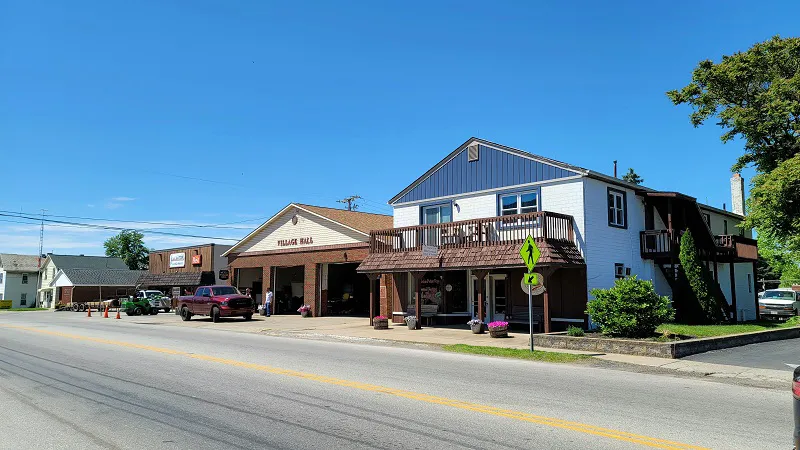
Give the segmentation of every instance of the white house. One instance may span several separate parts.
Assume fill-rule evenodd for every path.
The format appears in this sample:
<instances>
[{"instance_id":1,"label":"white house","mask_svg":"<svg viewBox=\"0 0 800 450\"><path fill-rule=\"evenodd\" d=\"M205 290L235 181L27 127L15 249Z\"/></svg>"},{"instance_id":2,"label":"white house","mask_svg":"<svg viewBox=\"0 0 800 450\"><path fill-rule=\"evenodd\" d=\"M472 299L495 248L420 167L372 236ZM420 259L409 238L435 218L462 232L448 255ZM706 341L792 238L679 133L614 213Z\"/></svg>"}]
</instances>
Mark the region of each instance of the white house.
<instances>
[{"instance_id":1,"label":"white house","mask_svg":"<svg viewBox=\"0 0 800 450\"><path fill-rule=\"evenodd\" d=\"M0 305L11 308L30 307L36 307L36 294L38 282L38 270L39 258L36 256L12 254L0 254L0 301Z\"/></svg>"},{"instance_id":2,"label":"white house","mask_svg":"<svg viewBox=\"0 0 800 450\"><path fill-rule=\"evenodd\" d=\"M67 255L47 254L46 258L42 263L41 272L41 282L38 287L38 292L39 304L46 308L55 308L57 303L68 303L72 300L71 291L52 284L60 270L72 269L113 270L127 270L128 268L122 259L109 257L76 255Z\"/></svg>"},{"instance_id":3,"label":"white house","mask_svg":"<svg viewBox=\"0 0 800 450\"><path fill-rule=\"evenodd\" d=\"M737 320L756 319L755 263L758 251L750 230L738 229L744 210L743 179L737 174L732 179L732 212L705 205L682 193L657 191L607 175L472 137L390 200L394 210L394 229L372 232L371 253L358 270L365 273L381 273L394 278L394 295L385 296L395 321L416 310L415 297L442 323L463 321L465 316L528 322L528 301L519 285L525 269L518 252L523 239L531 234L543 253L535 269L543 275L546 293L535 298L534 309L545 330L563 328L571 322L584 322L586 302L593 288L611 288L616 278L632 275L653 281L659 292L672 298L678 314L687 317L693 312L681 293L685 286L678 259L679 239L684 230L690 230L713 277L718 280L720 307ZM421 256L424 245L437 247L437 256Z\"/></svg>"}]
</instances>

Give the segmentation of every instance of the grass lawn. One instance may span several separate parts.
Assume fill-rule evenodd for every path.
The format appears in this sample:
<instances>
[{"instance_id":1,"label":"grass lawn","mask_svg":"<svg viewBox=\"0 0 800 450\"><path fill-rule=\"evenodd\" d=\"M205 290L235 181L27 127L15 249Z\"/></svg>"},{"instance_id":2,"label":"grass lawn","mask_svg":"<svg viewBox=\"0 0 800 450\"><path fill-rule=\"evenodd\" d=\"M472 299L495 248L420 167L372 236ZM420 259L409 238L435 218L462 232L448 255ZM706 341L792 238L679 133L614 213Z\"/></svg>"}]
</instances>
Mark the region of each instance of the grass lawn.
<instances>
[{"instance_id":1,"label":"grass lawn","mask_svg":"<svg viewBox=\"0 0 800 450\"><path fill-rule=\"evenodd\" d=\"M785 322L773 321L748 322L739 324L703 325L663 324L657 328L656 333L662 333L667 331L673 334L700 338L707 337L712 337L751 332L790 327L800 325L800 319L794 318Z\"/></svg>"},{"instance_id":2,"label":"grass lawn","mask_svg":"<svg viewBox=\"0 0 800 450\"><path fill-rule=\"evenodd\" d=\"M591 358L587 355L565 353L540 351L536 350L533 353L528 350L503 348L484 346L475 346L463 344L444 345L443 350L452 352L484 355L548 362L557 362L561 363L581 361Z\"/></svg>"},{"instance_id":3,"label":"grass lawn","mask_svg":"<svg viewBox=\"0 0 800 450\"><path fill-rule=\"evenodd\" d=\"M47 308L30 308L26 307L24 308L16 308L0 309L0 312L5 311L19 312L28 311L40 311L47 310Z\"/></svg>"}]
</instances>

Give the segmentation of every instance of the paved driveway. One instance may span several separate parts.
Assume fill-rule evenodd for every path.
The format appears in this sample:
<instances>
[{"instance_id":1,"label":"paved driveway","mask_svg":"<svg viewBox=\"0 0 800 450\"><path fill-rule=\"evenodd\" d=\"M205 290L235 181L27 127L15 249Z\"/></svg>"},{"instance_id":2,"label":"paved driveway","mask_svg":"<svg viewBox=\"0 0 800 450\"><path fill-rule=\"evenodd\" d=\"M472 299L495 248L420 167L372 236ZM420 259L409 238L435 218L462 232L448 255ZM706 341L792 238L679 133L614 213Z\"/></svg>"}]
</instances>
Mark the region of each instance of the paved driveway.
<instances>
[{"instance_id":1,"label":"paved driveway","mask_svg":"<svg viewBox=\"0 0 800 450\"><path fill-rule=\"evenodd\" d=\"M767 369L792 371L793 367L786 364L800 365L800 339L782 340L748 345L740 347L721 350L712 351L683 358L685 360Z\"/></svg>"}]
</instances>

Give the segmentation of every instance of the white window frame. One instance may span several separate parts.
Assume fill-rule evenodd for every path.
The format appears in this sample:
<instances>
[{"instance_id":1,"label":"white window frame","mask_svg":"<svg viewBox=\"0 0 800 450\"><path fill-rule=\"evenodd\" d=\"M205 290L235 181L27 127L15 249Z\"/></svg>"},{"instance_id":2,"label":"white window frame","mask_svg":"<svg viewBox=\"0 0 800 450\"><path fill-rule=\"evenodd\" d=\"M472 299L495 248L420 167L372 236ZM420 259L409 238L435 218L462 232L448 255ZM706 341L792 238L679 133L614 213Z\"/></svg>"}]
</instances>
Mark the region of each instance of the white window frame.
<instances>
[{"instance_id":1,"label":"white window frame","mask_svg":"<svg viewBox=\"0 0 800 450\"><path fill-rule=\"evenodd\" d=\"M614 275L615 279L620 279L625 278L625 267L624 263L615 263L614 266Z\"/></svg>"},{"instance_id":2,"label":"white window frame","mask_svg":"<svg viewBox=\"0 0 800 450\"><path fill-rule=\"evenodd\" d=\"M28 284L28 274L22 274L21 284Z\"/></svg>"},{"instance_id":3,"label":"white window frame","mask_svg":"<svg viewBox=\"0 0 800 450\"><path fill-rule=\"evenodd\" d=\"M27 293L21 293L20 296L20 306L27 306Z\"/></svg>"},{"instance_id":4,"label":"white window frame","mask_svg":"<svg viewBox=\"0 0 800 450\"><path fill-rule=\"evenodd\" d=\"M609 225L614 227L623 228L627 227L626 195L623 191L622 191L608 188L607 195L613 198L611 205L607 205L609 211L613 211L613 220L609 220ZM619 213L621 213L622 223L618 222Z\"/></svg>"},{"instance_id":5,"label":"white window frame","mask_svg":"<svg viewBox=\"0 0 800 450\"><path fill-rule=\"evenodd\" d=\"M3 284L4 280L4 276L5 274L0 272L0 284Z\"/></svg>"},{"instance_id":6,"label":"white window frame","mask_svg":"<svg viewBox=\"0 0 800 450\"><path fill-rule=\"evenodd\" d=\"M526 191L509 193L499 194L498 197L498 206L499 216L514 215L540 211L540 194L538 190L533 190L531 191ZM516 196L516 206L514 214L504 214L505 211L503 207L503 198ZM522 200L522 196L527 195L532 193L535 197L535 204L533 211L523 211ZM524 207L524 209L531 209L531 207Z\"/></svg>"}]
</instances>

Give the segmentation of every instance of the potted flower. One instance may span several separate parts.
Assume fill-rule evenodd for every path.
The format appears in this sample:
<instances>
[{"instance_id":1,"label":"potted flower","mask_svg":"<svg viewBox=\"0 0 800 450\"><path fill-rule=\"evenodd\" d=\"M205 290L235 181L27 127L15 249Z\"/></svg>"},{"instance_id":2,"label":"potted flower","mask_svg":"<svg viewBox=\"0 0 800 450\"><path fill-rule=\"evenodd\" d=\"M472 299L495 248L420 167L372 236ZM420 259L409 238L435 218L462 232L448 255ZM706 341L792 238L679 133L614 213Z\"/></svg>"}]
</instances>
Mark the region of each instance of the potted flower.
<instances>
[{"instance_id":1,"label":"potted flower","mask_svg":"<svg viewBox=\"0 0 800 450\"><path fill-rule=\"evenodd\" d=\"M417 328L417 318L415 315L405 316L404 320L407 325L409 330L413 330Z\"/></svg>"},{"instance_id":2,"label":"potted flower","mask_svg":"<svg viewBox=\"0 0 800 450\"><path fill-rule=\"evenodd\" d=\"M483 323L481 320L477 319L473 319L466 323L470 326L473 334L482 334L484 330L483 329Z\"/></svg>"},{"instance_id":3,"label":"potted flower","mask_svg":"<svg viewBox=\"0 0 800 450\"><path fill-rule=\"evenodd\" d=\"M303 305L296 311L300 312L302 317L310 317L312 316L311 307L310 305Z\"/></svg>"},{"instance_id":4,"label":"potted flower","mask_svg":"<svg viewBox=\"0 0 800 450\"><path fill-rule=\"evenodd\" d=\"M490 322L487 326L490 333L490 337L495 338L508 337L508 322L502 321L496 321Z\"/></svg>"},{"instance_id":5,"label":"potted flower","mask_svg":"<svg viewBox=\"0 0 800 450\"><path fill-rule=\"evenodd\" d=\"M374 316L373 323L374 325L374 329L378 330L379 329L388 329L388 319L386 316L380 315L375 317Z\"/></svg>"}]
</instances>

